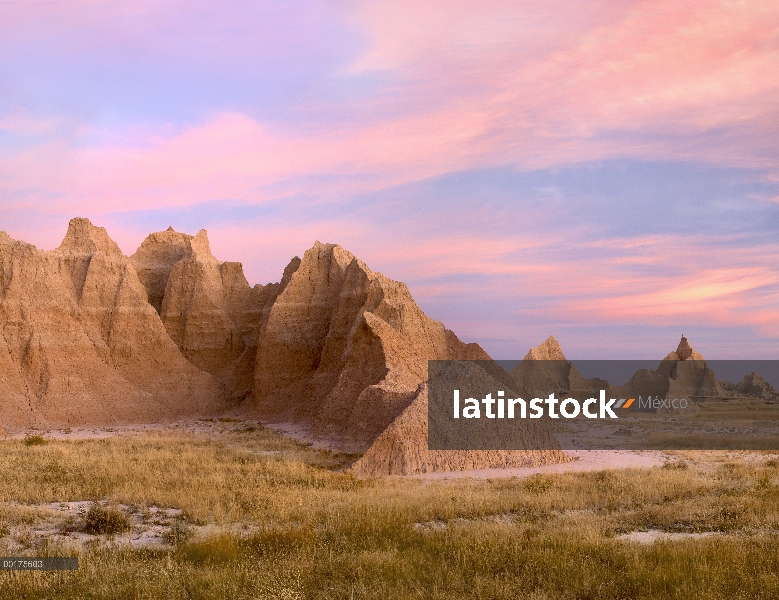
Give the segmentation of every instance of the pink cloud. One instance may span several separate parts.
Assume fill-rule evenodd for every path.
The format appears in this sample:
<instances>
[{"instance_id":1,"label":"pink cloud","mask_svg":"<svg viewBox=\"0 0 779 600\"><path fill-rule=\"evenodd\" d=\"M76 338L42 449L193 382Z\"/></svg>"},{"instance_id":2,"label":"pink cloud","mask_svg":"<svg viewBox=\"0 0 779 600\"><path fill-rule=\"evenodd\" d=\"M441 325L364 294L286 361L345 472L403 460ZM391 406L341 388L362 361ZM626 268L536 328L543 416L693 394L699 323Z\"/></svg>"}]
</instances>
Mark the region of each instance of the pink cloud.
<instances>
[{"instance_id":1,"label":"pink cloud","mask_svg":"<svg viewBox=\"0 0 779 600\"><path fill-rule=\"evenodd\" d=\"M509 160L521 166L546 166L552 162L615 155L682 157L733 162L756 160L774 165L776 153L755 145L755 138L775 149L778 80L768 74L779 60L779 8L773 3L736 4L723 2L611 2L572 5L567 1L531 6L488 1L480 11L469 5L449 11L436 3L399 26L408 7L401 3L372 5L362 14L374 38L374 48L353 66L356 70L395 69L432 105L460 105L488 112L484 134L490 141L486 152L498 160ZM723 126L748 129L746 139L733 140L740 147L707 151L701 140L685 139ZM590 139L609 132L663 134L663 139L594 140ZM579 21L565 20L565 16L576 15Z\"/></svg>"},{"instance_id":2,"label":"pink cloud","mask_svg":"<svg viewBox=\"0 0 779 600\"><path fill-rule=\"evenodd\" d=\"M159 207L161 200L168 206L181 206L223 198L257 202L265 199L264 186L286 182L290 194L304 186L293 178L307 175L358 176L354 180L338 179L323 189L319 182L312 185L320 191L343 194L371 190L446 172L454 165L448 160L453 140L472 138L479 129L474 117L469 120L439 117L433 120L418 118L379 123L359 131L337 131L328 136L304 137L286 135L239 114L221 114L205 124L172 136L145 140L142 145L99 145L74 147L64 141L50 142L18 153L0 166L0 178L7 189L22 190L44 186L65 197L58 208L88 206L90 210L107 212Z\"/></svg>"},{"instance_id":3,"label":"pink cloud","mask_svg":"<svg viewBox=\"0 0 779 600\"><path fill-rule=\"evenodd\" d=\"M315 224L281 226L275 223L216 229L210 233L215 254L224 260L243 260L250 281L276 281L291 255L300 254L316 240L336 241L388 277L409 283L415 298L423 304L453 297L466 305L478 305L484 298L503 303L507 310L520 310L524 321L534 315L543 324L557 321L597 324L650 325L683 323L711 326L753 326L764 335L777 335L776 316L779 305L779 274L774 266L779 247L762 245L712 253L717 241L704 236L662 235L592 245L606 248L600 255L559 253L560 245L567 242L581 248L572 231L562 231L556 236L519 235L490 239L443 235L424 240L417 239L415 229L398 238L398 229L389 234L374 224L336 219ZM466 330L490 327L485 320L476 317ZM530 324L523 322L505 325L504 333Z\"/></svg>"},{"instance_id":4,"label":"pink cloud","mask_svg":"<svg viewBox=\"0 0 779 600\"><path fill-rule=\"evenodd\" d=\"M54 119L46 119L36 118L24 111L18 111L4 115L0 115L0 131L6 132L22 136L35 136L52 133L61 123Z\"/></svg>"},{"instance_id":5,"label":"pink cloud","mask_svg":"<svg viewBox=\"0 0 779 600\"><path fill-rule=\"evenodd\" d=\"M624 256L618 261L607 259L601 262L594 278L592 268L579 276L586 279L584 296L564 296L556 307L560 314L579 321L590 322L657 325L681 322L711 326L751 325L766 335L776 335L776 315L779 308L779 274L776 270L775 258L779 253L777 246L759 245L713 252L719 241L700 236L690 239L684 236L656 236L646 245L633 247L638 250L636 256ZM660 268L654 273L647 274L629 269L631 265L653 264Z\"/></svg>"},{"instance_id":6,"label":"pink cloud","mask_svg":"<svg viewBox=\"0 0 779 600\"><path fill-rule=\"evenodd\" d=\"M771 75L779 59L779 5L772 2L627 2L612 0L584 4L562 0L553 3L523 4L503 2L410 4L373 2L356 7L349 17L362 26L372 44L345 72L353 74L390 72L403 83L357 106L355 120L319 124L317 131L271 125L236 112L216 114L198 126L151 135L141 129L123 131L79 130L8 155L0 168L0 181L7 190L49 192L61 198L59 208L87 206L96 212L185 205L224 198L257 203L282 189L288 193L345 194L371 190L460 170L512 164L524 169L619 156L712 161L718 164L779 167L779 79ZM40 130L11 116L1 118L3 127L33 133ZM158 27L167 28L173 12L155 13ZM76 12L83 22L100 18L106 7L87 19L89 11ZM370 111L392 104L392 117ZM328 183L303 179L327 174ZM104 140L86 145L85 134Z\"/></svg>"}]
</instances>

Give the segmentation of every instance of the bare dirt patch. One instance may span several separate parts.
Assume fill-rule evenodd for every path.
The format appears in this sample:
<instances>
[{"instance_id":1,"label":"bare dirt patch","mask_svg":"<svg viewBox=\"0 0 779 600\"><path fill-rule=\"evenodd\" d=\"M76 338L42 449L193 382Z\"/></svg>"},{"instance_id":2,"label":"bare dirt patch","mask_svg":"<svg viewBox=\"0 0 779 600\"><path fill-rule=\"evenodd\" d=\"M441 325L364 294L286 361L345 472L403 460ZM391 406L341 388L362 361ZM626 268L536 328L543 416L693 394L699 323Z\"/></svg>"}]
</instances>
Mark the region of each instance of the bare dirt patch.
<instances>
[{"instance_id":1,"label":"bare dirt patch","mask_svg":"<svg viewBox=\"0 0 779 600\"><path fill-rule=\"evenodd\" d=\"M221 534L251 534L258 530L258 525L239 523L199 526L188 522L181 509L152 506L143 507L123 504L113 505L106 502L76 501L14 506L19 512L24 511L29 517L23 521L7 525L0 539L0 550L9 553L37 552L48 545L79 552L101 547L116 547L168 549L181 542L206 538ZM117 512L125 517L129 523L129 529L119 533L90 533L88 517L90 509L96 507Z\"/></svg>"}]
</instances>

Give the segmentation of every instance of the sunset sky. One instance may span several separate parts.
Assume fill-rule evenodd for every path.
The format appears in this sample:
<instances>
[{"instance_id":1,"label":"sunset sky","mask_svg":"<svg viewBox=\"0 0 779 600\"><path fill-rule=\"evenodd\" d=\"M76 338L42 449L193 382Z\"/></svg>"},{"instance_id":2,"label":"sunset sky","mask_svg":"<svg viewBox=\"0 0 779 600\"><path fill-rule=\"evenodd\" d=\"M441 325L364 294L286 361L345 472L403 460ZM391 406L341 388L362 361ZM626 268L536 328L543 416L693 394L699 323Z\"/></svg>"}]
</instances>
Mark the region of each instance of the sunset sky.
<instances>
[{"instance_id":1,"label":"sunset sky","mask_svg":"<svg viewBox=\"0 0 779 600\"><path fill-rule=\"evenodd\" d=\"M0 229L46 250L58 247L71 217L84 216L104 227L129 255L149 232L169 227L193 234L206 227L217 258L241 261L251 284L278 281L288 260L318 241L338 243L390 278L406 282L424 311L466 340L479 342L494 358L518 358L553 333L569 358L660 358L675 348L682 333L707 358L779 358L779 1L582 1L577 0L377 2L76 2L0 0Z\"/></svg>"}]
</instances>

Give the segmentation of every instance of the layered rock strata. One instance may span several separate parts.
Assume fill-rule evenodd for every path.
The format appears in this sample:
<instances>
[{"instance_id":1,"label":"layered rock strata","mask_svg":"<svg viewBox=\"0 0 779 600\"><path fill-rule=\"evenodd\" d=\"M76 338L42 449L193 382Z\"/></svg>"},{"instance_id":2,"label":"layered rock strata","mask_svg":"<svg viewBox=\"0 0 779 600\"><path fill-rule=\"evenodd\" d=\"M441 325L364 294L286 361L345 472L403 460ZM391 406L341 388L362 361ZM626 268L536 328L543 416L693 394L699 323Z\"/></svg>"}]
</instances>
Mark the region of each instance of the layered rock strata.
<instances>
[{"instance_id":1,"label":"layered rock strata","mask_svg":"<svg viewBox=\"0 0 779 600\"><path fill-rule=\"evenodd\" d=\"M15 426L156 421L181 415L213 413L222 407L221 396L213 378L188 362L168 335L132 265L103 229L92 225L87 219L72 219L66 237L58 249L46 253L0 232L0 392L3 396L3 422Z\"/></svg>"},{"instance_id":2,"label":"layered rock strata","mask_svg":"<svg viewBox=\"0 0 779 600\"><path fill-rule=\"evenodd\" d=\"M705 360L701 354L694 350L689 343L688 339L683 335L682 335L676 351L670 353L665 357L664 361L684 361L688 360L693 361L703 361Z\"/></svg>"},{"instance_id":3,"label":"layered rock strata","mask_svg":"<svg viewBox=\"0 0 779 600\"><path fill-rule=\"evenodd\" d=\"M271 308L267 321L260 330L254 383L255 404L258 410L281 420L296 422L309 429L312 435L327 438L351 452L363 452L416 397L418 387L427 377L427 361L437 359L489 359L488 355L476 344L465 344L441 324L427 317L414 301L406 285L372 271L361 261L339 246L317 242L304 256L301 263Z\"/></svg>"},{"instance_id":4,"label":"layered rock strata","mask_svg":"<svg viewBox=\"0 0 779 600\"><path fill-rule=\"evenodd\" d=\"M517 422L511 434L518 450L428 450L428 389L425 382L419 387L412 402L385 430L350 470L359 476L407 475L437 472L533 466L566 462L570 460L560 449L553 437L553 425L547 420ZM495 363L475 364L469 369L458 369L463 379L457 387L466 388L474 383L478 389L526 389L530 382L524 378L530 371L518 370L506 375ZM542 344L530 350L523 361L524 365L535 364L546 383L547 376L556 377L560 375L560 363L565 363L565 358L556 340L551 337ZM482 424L487 427L497 422L486 420ZM483 432L495 436L498 432ZM536 374L530 379L537 382ZM540 450L534 448L557 448Z\"/></svg>"},{"instance_id":5,"label":"layered rock strata","mask_svg":"<svg viewBox=\"0 0 779 600\"><path fill-rule=\"evenodd\" d=\"M545 397L551 392L566 393L589 392L610 386L608 381L596 378L588 379L581 375L574 365L567 360L558 342L555 337L551 336L541 344L531 349L510 374L524 392L530 396L540 394Z\"/></svg>"},{"instance_id":6,"label":"layered rock strata","mask_svg":"<svg viewBox=\"0 0 779 600\"><path fill-rule=\"evenodd\" d=\"M150 234L130 260L140 275L150 302L156 308L169 335L187 359L200 369L209 373L219 382L225 395L234 402L251 397L257 350L258 332L276 298L286 285L300 262L296 256L286 268L281 282L250 287L239 262L221 262L212 255L206 231L202 229L195 237L169 230Z\"/></svg>"},{"instance_id":7,"label":"layered rock strata","mask_svg":"<svg viewBox=\"0 0 779 600\"><path fill-rule=\"evenodd\" d=\"M526 465L566 460L559 451L538 452L526 451L428 451L426 433L427 361L431 359L490 359L478 345L463 343L440 323L428 318L414 301L407 287L376 272L338 245L316 243L301 259L293 258L279 283L250 287L239 263L217 261L211 252L205 230L193 236L170 230L149 235L134 255L126 258L104 230L84 219L73 219L61 247L49 253L0 233L0 390L5 428L164 421L186 415L217 414L249 396L261 418L296 423L312 436L328 438L345 451L367 452L356 472L380 474Z\"/></svg>"},{"instance_id":8,"label":"layered rock strata","mask_svg":"<svg viewBox=\"0 0 779 600\"><path fill-rule=\"evenodd\" d=\"M660 363L656 369L639 369L626 385L609 389L609 397L627 398L632 397L645 399L649 396L656 398L684 398L689 401L685 409L673 409L673 412L695 412L699 410L694 400L719 397L725 395L716 375L707 365L703 356L691 347L686 337L682 336L676 351L669 353ZM646 409L660 412L668 412L667 408L662 407L657 409Z\"/></svg>"},{"instance_id":9,"label":"layered rock strata","mask_svg":"<svg viewBox=\"0 0 779 600\"><path fill-rule=\"evenodd\" d=\"M362 477L371 477L391 475L409 475L440 472L535 466L567 462L571 460L560 450L536 450L532 449L506 450L428 450L428 387L423 384L410 405L393 421L364 454L351 468L352 473Z\"/></svg>"},{"instance_id":10,"label":"layered rock strata","mask_svg":"<svg viewBox=\"0 0 779 600\"><path fill-rule=\"evenodd\" d=\"M739 394L757 397L766 400L771 399L775 399L777 395L777 391L771 383L764 380L762 376L755 372L753 372L744 376L740 383L735 387L735 391Z\"/></svg>"}]
</instances>

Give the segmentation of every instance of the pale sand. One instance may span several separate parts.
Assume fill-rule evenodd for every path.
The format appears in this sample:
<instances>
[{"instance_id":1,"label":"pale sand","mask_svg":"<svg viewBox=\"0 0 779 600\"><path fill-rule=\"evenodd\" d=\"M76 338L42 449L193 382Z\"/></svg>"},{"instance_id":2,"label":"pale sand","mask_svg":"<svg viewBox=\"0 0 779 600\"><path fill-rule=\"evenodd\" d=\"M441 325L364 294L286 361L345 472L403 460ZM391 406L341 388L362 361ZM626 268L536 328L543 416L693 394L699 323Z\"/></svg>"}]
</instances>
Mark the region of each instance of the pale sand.
<instances>
[{"instance_id":1,"label":"pale sand","mask_svg":"<svg viewBox=\"0 0 779 600\"><path fill-rule=\"evenodd\" d=\"M647 531L635 531L617 536L617 539L646 545L661 541L669 542L690 539L699 539L719 535L726 535L721 532L697 532L693 533L679 532L668 532L656 529L651 529Z\"/></svg>"},{"instance_id":2,"label":"pale sand","mask_svg":"<svg viewBox=\"0 0 779 600\"><path fill-rule=\"evenodd\" d=\"M300 443L304 443L314 449L323 450L328 450L334 452L341 452L340 446L337 441L319 436L312 436L308 427L297 423L281 422L263 422L264 426L280 434L290 438Z\"/></svg>"},{"instance_id":3,"label":"pale sand","mask_svg":"<svg viewBox=\"0 0 779 600\"><path fill-rule=\"evenodd\" d=\"M461 478L487 479L513 477L526 477L536 474L556 474L568 472L578 472L633 468L649 468L662 465L667 460L665 454L659 451L605 450L565 450L565 454L575 459L573 462L532 467L524 467L500 469L487 469L453 472L441 472L407 476L432 480Z\"/></svg>"}]
</instances>

